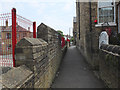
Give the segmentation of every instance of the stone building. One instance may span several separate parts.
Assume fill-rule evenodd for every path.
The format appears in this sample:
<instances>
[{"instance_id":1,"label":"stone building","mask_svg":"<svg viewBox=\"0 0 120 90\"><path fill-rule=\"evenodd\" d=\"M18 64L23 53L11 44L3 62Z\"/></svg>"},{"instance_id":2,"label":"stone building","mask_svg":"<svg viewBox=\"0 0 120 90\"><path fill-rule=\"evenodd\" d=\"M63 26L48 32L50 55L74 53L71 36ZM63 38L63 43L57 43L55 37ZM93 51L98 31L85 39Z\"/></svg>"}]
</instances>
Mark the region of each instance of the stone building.
<instances>
[{"instance_id":1,"label":"stone building","mask_svg":"<svg viewBox=\"0 0 120 90\"><path fill-rule=\"evenodd\" d=\"M73 20L73 41L74 39L73 44L76 45L77 33L77 26L76 21L76 17L74 17Z\"/></svg>"},{"instance_id":2,"label":"stone building","mask_svg":"<svg viewBox=\"0 0 120 90\"><path fill-rule=\"evenodd\" d=\"M120 10L120 6L118 1L112 0L106 0L109 2L100 2L100 0L97 1L99 2L93 2L93 0L90 1L92 2L81 2L78 0L76 0L76 14L77 32L77 47L85 57L88 62L95 68L93 69L98 69L99 65L98 52L99 54L99 36L102 30L107 28L111 30L111 35L109 36L110 40L110 44L119 44L119 40L120 40L118 36L120 32L119 27L120 29L119 25L120 19L119 20L120 15L119 10Z\"/></svg>"},{"instance_id":3,"label":"stone building","mask_svg":"<svg viewBox=\"0 0 120 90\"><path fill-rule=\"evenodd\" d=\"M1 50L0 54L11 54L12 52L12 26L0 26L0 52ZM28 27L28 30L24 28L19 25L17 25L16 27L17 33L16 31L17 35L16 34L17 38L16 36L17 40L17 43L19 41L24 37L32 37L32 35Z\"/></svg>"}]
</instances>

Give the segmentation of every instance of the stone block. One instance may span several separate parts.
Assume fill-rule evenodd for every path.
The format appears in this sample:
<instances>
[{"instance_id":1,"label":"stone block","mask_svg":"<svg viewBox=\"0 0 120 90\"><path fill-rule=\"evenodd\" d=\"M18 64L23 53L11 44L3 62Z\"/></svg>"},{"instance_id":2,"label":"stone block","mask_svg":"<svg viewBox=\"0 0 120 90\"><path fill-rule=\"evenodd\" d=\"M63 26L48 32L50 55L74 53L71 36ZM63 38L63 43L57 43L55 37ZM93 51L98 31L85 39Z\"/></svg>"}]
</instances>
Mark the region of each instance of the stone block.
<instances>
[{"instance_id":1,"label":"stone block","mask_svg":"<svg viewBox=\"0 0 120 90\"><path fill-rule=\"evenodd\" d=\"M103 44L102 44L100 48L106 50L106 49L108 46L109 45Z\"/></svg>"},{"instance_id":2,"label":"stone block","mask_svg":"<svg viewBox=\"0 0 120 90\"><path fill-rule=\"evenodd\" d=\"M5 87L10 88L16 88L20 85L23 84L24 80L25 80L31 76L33 74L32 71L30 71L27 67L23 66L21 66L17 68L14 68L8 71L7 73L3 74L2 75L2 82L1 82ZM29 87L28 86L28 88L29 88Z\"/></svg>"},{"instance_id":3,"label":"stone block","mask_svg":"<svg viewBox=\"0 0 120 90\"><path fill-rule=\"evenodd\" d=\"M33 89L34 87L34 75L32 75L26 79L22 84L17 87L18 88L29 88Z\"/></svg>"},{"instance_id":4,"label":"stone block","mask_svg":"<svg viewBox=\"0 0 120 90\"><path fill-rule=\"evenodd\" d=\"M106 49L107 51L112 52L113 45L112 47L112 45L108 45L108 47Z\"/></svg>"},{"instance_id":5,"label":"stone block","mask_svg":"<svg viewBox=\"0 0 120 90\"><path fill-rule=\"evenodd\" d=\"M120 50L120 46L115 45L112 50L113 53L119 54Z\"/></svg>"}]
</instances>

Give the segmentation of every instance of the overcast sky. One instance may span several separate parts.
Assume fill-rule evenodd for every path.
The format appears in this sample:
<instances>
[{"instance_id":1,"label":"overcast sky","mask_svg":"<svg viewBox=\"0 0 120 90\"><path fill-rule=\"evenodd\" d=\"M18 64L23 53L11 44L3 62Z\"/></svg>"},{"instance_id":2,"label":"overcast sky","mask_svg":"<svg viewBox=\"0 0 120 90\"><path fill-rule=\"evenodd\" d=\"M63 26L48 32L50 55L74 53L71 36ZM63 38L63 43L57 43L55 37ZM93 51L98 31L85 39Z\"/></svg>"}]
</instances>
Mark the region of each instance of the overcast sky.
<instances>
[{"instance_id":1,"label":"overcast sky","mask_svg":"<svg viewBox=\"0 0 120 90\"><path fill-rule=\"evenodd\" d=\"M75 1L77 0L32 0L34 1L26 0L0 0L0 13L7 13L12 11L10 10L14 7L16 8L17 12L17 14L22 16L32 21L36 21L37 22L37 26L42 22L51 27L55 29L56 30L61 30L65 33L63 34L69 34L69 28L71 31L71 35L72 35L73 19L73 18L76 14L76 6Z\"/></svg>"}]
</instances>

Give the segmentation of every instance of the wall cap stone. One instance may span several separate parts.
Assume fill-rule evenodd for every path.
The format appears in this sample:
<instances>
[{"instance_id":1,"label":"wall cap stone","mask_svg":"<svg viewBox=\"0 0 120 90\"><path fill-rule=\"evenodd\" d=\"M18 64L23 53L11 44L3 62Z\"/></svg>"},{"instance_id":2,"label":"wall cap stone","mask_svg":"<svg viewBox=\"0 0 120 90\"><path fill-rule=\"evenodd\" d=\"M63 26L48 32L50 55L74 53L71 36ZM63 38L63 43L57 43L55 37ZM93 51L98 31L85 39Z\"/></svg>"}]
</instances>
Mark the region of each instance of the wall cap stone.
<instances>
[{"instance_id":1,"label":"wall cap stone","mask_svg":"<svg viewBox=\"0 0 120 90\"><path fill-rule=\"evenodd\" d=\"M112 45L102 44L100 48L101 50L109 52L115 54L113 55L118 55L116 54L120 55L120 46L116 45Z\"/></svg>"},{"instance_id":2,"label":"wall cap stone","mask_svg":"<svg viewBox=\"0 0 120 90\"><path fill-rule=\"evenodd\" d=\"M0 76L2 77L2 81L0 81L0 83L4 86L8 88L15 88L22 84L23 84L24 80L25 80L30 77L33 73L33 72L28 69L25 65L15 68L13 68L6 73L1 75Z\"/></svg>"},{"instance_id":3,"label":"wall cap stone","mask_svg":"<svg viewBox=\"0 0 120 90\"><path fill-rule=\"evenodd\" d=\"M19 47L23 46L21 47L26 46L33 46L44 45L48 45L46 44L48 43L43 40L39 38L28 38L26 37L22 39L17 43L17 47L21 46Z\"/></svg>"}]
</instances>

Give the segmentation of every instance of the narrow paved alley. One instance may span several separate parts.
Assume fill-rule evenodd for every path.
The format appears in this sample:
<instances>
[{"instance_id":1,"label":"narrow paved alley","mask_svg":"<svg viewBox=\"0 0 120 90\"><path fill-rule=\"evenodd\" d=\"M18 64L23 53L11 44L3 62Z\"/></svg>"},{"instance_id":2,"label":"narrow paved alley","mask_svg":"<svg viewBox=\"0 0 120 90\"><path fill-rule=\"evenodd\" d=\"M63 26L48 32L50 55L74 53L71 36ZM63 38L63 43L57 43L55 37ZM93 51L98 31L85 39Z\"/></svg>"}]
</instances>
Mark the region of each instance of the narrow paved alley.
<instances>
[{"instance_id":1,"label":"narrow paved alley","mask_svg":"<svg viewBox=\"0 0 120 90\"><path fill-rule=\"evenodd\" d=\"M59 73L54 82L52 86L52 88L103 88L105 87L102 81L97 78L94 74L92 70L91 71L89 66L85 61L80 53L75 46L70 46L72 47L68 48L68 50L64 58L60 67Z\"/></svg>"}]
</instances>

